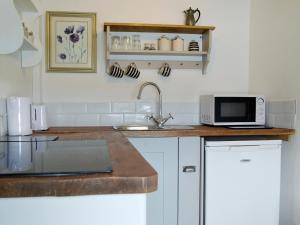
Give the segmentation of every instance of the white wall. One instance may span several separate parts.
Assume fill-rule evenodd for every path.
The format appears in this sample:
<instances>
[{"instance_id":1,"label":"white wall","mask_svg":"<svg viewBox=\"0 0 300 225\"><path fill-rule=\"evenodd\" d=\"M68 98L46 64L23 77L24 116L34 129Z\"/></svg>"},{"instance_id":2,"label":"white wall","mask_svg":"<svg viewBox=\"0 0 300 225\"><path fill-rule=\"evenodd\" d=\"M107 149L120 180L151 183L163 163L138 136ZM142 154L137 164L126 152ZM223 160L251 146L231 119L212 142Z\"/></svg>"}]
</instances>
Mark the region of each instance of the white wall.
<instances>
[{"instance_id":1,"label":"white wall","mask_svg":"<svg viewBox=\"0 0 300 225\"><path fill-rule=\"evenodd\" d=\"M300 5L300 1L296 0L288 0L284 1L276 0L252 0L251 25L250 58L250 77L249 84L251 92L264 93L271 99L276 100L281 99L296 99L299 104L300 98L300 65L299 61L300 49L299 39L300 33L299 26L300 16L299 11ZM283 156L281 211L281 225L296 225L300 224L300 172L300 136L298 132L290 141L284 145ZM296 130L300 129L299 118L295 125ZM300 118L300 109L298 103L297 112L297 117Z\"/></svg>"},{"instance_id":2,"label":"white wall","mask_svg":"<svg viewBox=\"0 0 300 225\"><path fill-rule=\"evenodd\" d=\"M7 134L6 104L5 98L9 96L22 96L33 97L33 72L32 68L21 68L20 51L18 51L13 54L7 55L0 55L0 136Z\"/></svg>"},{"instance_id":3,"label":"white wall","mask_svg":"<svg viewBox=\"0 0 300 225\"><path fill-rule=\"evenodd\" d=\"M21 62L19 58L20 54L19 51L15 53L8 55L0 55L0 97L15 96L25 96L32 97L32 69L21 69Z\"/></svg>"},{"instance_id":4,"label":"white wall","mask_svg":"<svg viewBox=\"0 0 300 225\"><path fill-rule=\"evenodd\" d=\"M98 33L98 72L94 74L86 74L46 73L44 62L42 70L42 100L47 103L52 102L94 102L115 100L126 101L135 99L140 84L144 81L153 81L159 84L163 90L164 100L170 101L193 102L198 102L199 94L206 92L248 92L249 32L250 0L192 0L182 1L166 0L162 1L158 0L128 0L124 1L114 0L50 0L41 0L46 11L78 11L97 12L98 19L97 23ZM109 77L105 72L103 26L103 22L129 22L152 23L183 24L184 20L183 10L190 6L201 9L202 15L199 24L208 25L215 25L216 29L213 33L213 48L211 62L206 76L202 76L200 70L175 70L169 78L163 78L158 75L156 70L143 70L139 80L127 78L119 80ZM153 99L153 92L148 95Z\"/></svg>"}]
</instances>

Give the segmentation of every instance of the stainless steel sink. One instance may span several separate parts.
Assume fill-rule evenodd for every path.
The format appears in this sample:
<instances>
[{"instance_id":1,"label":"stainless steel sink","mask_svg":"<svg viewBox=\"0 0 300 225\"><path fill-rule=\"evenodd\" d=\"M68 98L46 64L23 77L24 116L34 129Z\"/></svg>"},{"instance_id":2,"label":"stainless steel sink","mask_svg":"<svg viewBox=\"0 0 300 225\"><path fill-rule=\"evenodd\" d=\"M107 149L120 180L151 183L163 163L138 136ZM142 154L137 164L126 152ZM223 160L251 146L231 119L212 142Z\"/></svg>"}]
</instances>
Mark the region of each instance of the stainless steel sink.
<instances>
[{"instance_id":1,"label":"stainless steel sink","mask_svg":"<svg viewBox=\"0 0 300 225\"><path fill-rule=\"evenodd\" d=\"M192 126L182 125L166 125L162 128L160 128L156 126L150 125L126 125L122 126L116 126L112 127L116 130L127 131L145 131L150 130L148 131L154 130L152 131L159 130L187 130L196 129Z\"/></svg>"}]
</instances>

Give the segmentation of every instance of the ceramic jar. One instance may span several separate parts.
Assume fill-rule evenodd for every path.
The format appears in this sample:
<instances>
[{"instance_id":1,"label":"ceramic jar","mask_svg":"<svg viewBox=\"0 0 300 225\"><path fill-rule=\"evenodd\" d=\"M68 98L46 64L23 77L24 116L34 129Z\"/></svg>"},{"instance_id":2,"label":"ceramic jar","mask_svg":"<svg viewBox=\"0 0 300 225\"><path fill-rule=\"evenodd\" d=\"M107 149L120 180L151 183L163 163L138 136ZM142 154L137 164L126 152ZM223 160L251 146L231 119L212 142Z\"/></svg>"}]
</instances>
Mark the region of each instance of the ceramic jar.
<instances>
[{"instance_id":1,"label":"ceramic jar","mask_svg":"<svg viewBox=\"0 0 300 225\"><path fill-rule=\"evenodd\" d=\"M184 51L184 39L177 35L172 41L172 50L175 51Z\"/></svg>"},{"instance_id":2,"label":"ceramic jar","mask_svg":"<svg viewBox=\"0 0 300 225\"><path fill-rule=\"evenodd\" d=\"M158 50L161 51L171 51L171 40L166 36L165 35L161 36L158 40Z\"/></svg>"}]
</instances>

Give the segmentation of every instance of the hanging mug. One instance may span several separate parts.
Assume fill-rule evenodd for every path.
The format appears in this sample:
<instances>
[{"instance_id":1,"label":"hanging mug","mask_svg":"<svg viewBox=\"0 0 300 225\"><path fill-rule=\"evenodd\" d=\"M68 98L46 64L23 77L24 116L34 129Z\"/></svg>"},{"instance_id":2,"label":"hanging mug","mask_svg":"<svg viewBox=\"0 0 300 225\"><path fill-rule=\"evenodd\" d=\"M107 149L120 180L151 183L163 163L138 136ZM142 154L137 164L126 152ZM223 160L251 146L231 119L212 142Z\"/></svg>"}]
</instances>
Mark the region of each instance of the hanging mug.
<instances>
[{"instance_id":1,"label":"hanging mug","mask_svg":"<svg viewBox=\"0 0 300 225\"><path fill-rule=\"evenodd\" d=\"M116 61L110 68L109 73L107 73L111 76L118 78L122 78L124 74L124 70L121 67Z\"/></svg>"},{"instance_id":2,"label":"hanging mug","mask_svg":"<svg viewBox=\"0 0 300 225\"><path fill-rule=\"evenodd\" d=\"M164 63L160 68L158 72L159 74L165 77L166 77L170 76L171 72L171 68L168 63Z\"/></svg>"},{"instance_id":3,"label":"hanging mug","mask_svg":"<svg viewBox=\"0 0 300 225\"><path fill-rule=\"evenodd\" d=\"M129 76L129 77L137 79L139 77L140 73L140 72L137 67L135 63L134 62L130 64L126 67L125 74L125 75Z\"/></svg>"}]
</instances>

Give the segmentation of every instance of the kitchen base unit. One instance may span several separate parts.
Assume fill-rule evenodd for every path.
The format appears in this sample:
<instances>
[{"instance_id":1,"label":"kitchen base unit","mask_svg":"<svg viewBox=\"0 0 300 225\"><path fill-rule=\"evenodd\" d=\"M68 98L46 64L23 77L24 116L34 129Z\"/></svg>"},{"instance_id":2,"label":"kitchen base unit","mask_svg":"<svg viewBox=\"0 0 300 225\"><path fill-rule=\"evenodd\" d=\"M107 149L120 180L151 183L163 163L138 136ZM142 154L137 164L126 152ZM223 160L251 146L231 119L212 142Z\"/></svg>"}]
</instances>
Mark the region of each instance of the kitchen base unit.
<instances>
[{"instance_id":1,"label":"kitchen base unit","mask_svg":"<svg viewBox=\"0 0 300 225\"><path fill-rule=\"evenodd\" d=\"M0 199L0 209L1 225L55 225L120 225L146 225L146 194L125 194L103 195L78 196L64 197L37 197L15 198L4 198Z\"/></svg>"},{"instance_id":2,"label":"kitchen base unit","mask_svg":"<svg viewBox=\"0 0 300 225\"><path fill-rule=\"evenodd\" d=\"M199 225L200 199L200 137L168 137L156 138L129 138L130 141L152 166L158 172L158 188L156 192L150 193L147 194L147 225Z\"/></svg>"},{"instance_id":3,"label":"kitchen base unit","mask_svg":"<svg viewBox=\"0 0 300 225\"><path fill-rule=\"evenodd\" d=\"M147 225L177 225L177 207L178 185L178 137L172 137L170 138L129 138L130 141L149 163L158 173L158 188L156 192L151 193L147 194Z\"/></svg>"},{"instance_id":4,"label":"kitchen base unit","mask_svg":"<svg viewBox=\"0 0 300 225\"><path fill-rule=\"evenodd\" d=\"M223 138L223 140L213 140L207 139L205 143L205 206L204 210L205 218L204 225L279 225L279 219L280 181L281 155L281 140L239 140L236 138L232 140Z\"/></svg>"}]
</instances>

